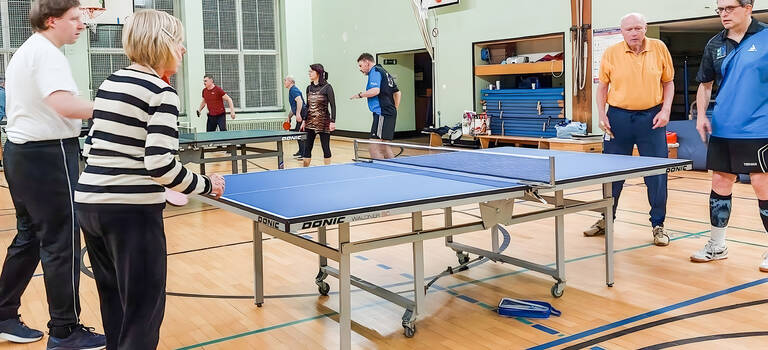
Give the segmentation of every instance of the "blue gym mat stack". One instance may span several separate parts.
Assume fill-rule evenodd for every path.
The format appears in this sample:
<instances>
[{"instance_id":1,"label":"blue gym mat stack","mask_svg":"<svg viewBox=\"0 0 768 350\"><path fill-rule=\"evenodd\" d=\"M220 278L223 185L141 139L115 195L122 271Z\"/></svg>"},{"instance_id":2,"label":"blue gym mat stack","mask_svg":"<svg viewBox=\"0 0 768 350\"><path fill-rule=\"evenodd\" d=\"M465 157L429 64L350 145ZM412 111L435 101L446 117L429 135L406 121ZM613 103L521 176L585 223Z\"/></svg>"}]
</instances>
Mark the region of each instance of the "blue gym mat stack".
<instances>
[{"instance_id":1,"label":"blue gym mat stack","mask_svg":"<svg viewBox=\"0 0 768 350\"><path fill-rule=\"evenodd\" d=\"M490 119L491 134L495 135L541 137L557 137L555 125L565 119L564 110L564 88L543 88L541 89L520 89L482 90L483 100L486 106L486 111Z\"/></svg>"}]
</instances>

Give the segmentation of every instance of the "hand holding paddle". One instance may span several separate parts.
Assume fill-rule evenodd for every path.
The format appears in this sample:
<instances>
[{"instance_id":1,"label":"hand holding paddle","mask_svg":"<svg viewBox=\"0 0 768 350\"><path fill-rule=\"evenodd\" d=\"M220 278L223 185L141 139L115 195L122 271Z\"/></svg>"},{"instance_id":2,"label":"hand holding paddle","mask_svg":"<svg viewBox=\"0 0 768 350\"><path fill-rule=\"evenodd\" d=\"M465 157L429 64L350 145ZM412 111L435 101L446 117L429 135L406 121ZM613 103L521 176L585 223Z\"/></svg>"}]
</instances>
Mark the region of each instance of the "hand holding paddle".
<instances>
[{"instance_id":1,"label":"hand holding paddle","mask_svg":"<svg viewBox=\"0 0 768 350\"><path fill-rule=\"evenodd\" d=\"M601 129L612 138L614 138L614 135L611 129L610 123L607 117L608 116L601 116L600 119L599 125L600 129Z\"/></svg>"},{"instance_id":2,"label":"hand holding paddle","mask_svg":"<svg viewBox=\"0 0 768 350\"><path fill-rule=\"evenodd\" d=\"M212 189L210 194L218 198L224 193L225 189L225 180L221 175L215 174L211 174L209 177L212 183Z\"/></svg>"}]
</instances>

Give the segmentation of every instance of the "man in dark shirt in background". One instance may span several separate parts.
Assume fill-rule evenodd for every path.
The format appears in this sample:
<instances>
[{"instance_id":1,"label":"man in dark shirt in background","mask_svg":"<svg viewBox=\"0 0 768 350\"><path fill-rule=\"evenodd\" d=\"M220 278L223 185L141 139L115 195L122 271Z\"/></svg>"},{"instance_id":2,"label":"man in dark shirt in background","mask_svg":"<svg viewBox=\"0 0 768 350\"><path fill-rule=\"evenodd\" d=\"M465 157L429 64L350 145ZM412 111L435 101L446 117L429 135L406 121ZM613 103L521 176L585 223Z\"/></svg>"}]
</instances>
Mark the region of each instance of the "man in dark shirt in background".
<instances>
[{"instance_id":1,"label":"man in dark shirt in background","mask_svg":"<svg viewBox=\"0 0 768 350\"><path fill-rule=\"evenodd\" d=\"M289 89L289 104L291 109L286 121L290 124L291 117L296 116L296 122L293 131L300 131L302 120L303 122L302 113L304 108L306 108L301 90L295 86L295 79L291 76L287 76L283 81L285 88ZM298 151L293 156L298 159L302 159L304 144L304 140L297 140L298 146Z\"/></svg>"}]
</instances>

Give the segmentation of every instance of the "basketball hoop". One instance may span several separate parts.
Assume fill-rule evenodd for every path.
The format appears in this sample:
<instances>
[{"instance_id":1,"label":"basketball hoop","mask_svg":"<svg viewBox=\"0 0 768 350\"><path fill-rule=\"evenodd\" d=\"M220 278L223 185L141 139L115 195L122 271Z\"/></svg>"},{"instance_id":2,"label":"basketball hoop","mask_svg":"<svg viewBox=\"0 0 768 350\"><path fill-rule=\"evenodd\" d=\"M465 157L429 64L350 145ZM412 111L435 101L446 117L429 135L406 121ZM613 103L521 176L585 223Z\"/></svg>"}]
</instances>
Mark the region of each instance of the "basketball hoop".
<instances>
[{"instance_id":1,"label":"basketball hoop","mask_svg":"<svg viewBox=\"0 0 768 350\"><path fill-rule=\"evenodd\" d=\"M103 14L106 10L106 8L100 7L82 7L80 8L82 15L82 19L83 23L87 25L90 30L96 34L97 24L94 19Z\"/></svg>"}]
</instances>

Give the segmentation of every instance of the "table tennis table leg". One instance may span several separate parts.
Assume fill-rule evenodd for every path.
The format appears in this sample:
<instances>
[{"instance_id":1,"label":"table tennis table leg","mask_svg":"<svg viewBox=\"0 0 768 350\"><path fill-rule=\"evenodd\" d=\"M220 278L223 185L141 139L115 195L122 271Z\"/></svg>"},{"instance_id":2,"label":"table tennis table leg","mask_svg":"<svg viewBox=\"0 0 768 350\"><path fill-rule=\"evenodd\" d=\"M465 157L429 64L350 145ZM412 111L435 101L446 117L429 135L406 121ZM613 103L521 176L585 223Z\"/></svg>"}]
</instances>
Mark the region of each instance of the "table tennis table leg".
<instances>
[{"instance_id":1,"label":"table tennis table leg","mask_svg":"<svg viewBox=\"0 0 768 350\"><path fill-rule=\"evenodd\" d=\"M283 169L284 167L284 151L283 142L281 141L277 141L278 164L278 169Z\"/></svg>"},{"instance_id":2,"label":"table tennis table leg","mask_svg":"<svg viewBox=\"0 0 768 350\"><path fill-rule=\"evenodd\" d=\"M603 199L611 199L605 209L605 240L606 262L606 282L607 286L612 287L614 283L614 273L613 269L614 263L614 217L612 191L612 183L603 184Z\"/></svg>"},{"instance_id":3,"label":"table tennis table leg","mask_svg":"<svg viewBox=\"0 0 768 350\"><path fill-rule=\"evenodd\" d=\"M238 172L238 167L237 160L235 159L237 156L237 146L231 145L233 146L228 146L229 152L232 157L232 174L237 174Z\"/></svg>"},{"instance_id":4,"label":"table tennis table leg","mask_svg":"<svg viewBox=\"0 0 768 350\"><path fill-rule=\"evenodd\" d=\"M243 156L242 163L242 171L243 173L247 173L247 165L248 161L245 157L247 153L247 148L246 150L247 145L244 144L240 146L241 155Z\"/></svg>"},{"instance_id":5,"label":"table tennis table leg","mask_svg":"<svg viewBox=\"0 0 768 350\"><path fill-rule=\"evenodd\" d=\"M444 227L447 228L452 226L452 207L448 207L443 209L444 215ZM454 242L453 241L453 236L446 236L445 238L446 244Z\"/></svg>"},{"instance_id":6,"label":"table tennis table leg","mask_svg":"<svg viewBox=\"0 0 768 350\"><path fill-rule=\"evenodd\" d=\"M452 207L444 208L444 227L447 228L452 227L452 209ZM453 249L456 253L459 264L463 264L467 263L470 259L469 260L469 255L461 251ZM445 236L445 245L449 247L453 244L453 236ZM465 267L461 267L458 271L462 271L467 269L466 265Z\"/></svg>"},{"instance_id":7,"label":"table tennis table leg","mask_svg":"<svg viewBox=\"0 0 768 350\"><path fill-rule=\"evenodd\" d=\"M201 149L200 152L200 164L199 162L200 168L200 174L205 175L206 173L206 168L204 160L205 160L205 149Z\"/></svg>"},{"instance_id":8,"label":"table tennis table leg","mask_svg":"<svg viewBox=\"0 0 768 350\"><path fill-rule=\"evenodd\" d=\"M254 288L255 296L254 301L257 307L261 307L264 301L263 280L263 264L262 241L262 233L257 222L253 221L253 239L254 261Z\"/></svg>"},{"instance_id":9,"label":"table tennis table leg","mask_svg":"<svg viewBox=\"0 0 768 350\"><path fill-rule=\"evenodd\" d=\"M559 297L563 294L565 286L565 272L564 221L564 215L560 214L555 217L556 251L556 269L554 279L555 277L556 282L552 288L551 292L554 297ZM555 191L555 201L554 205L558 208L563 208L565 203L563 190Z\"/></svg>"},{"instance_id":10,"label":"table tennis table leg","mask_svg":"<svg viewBox=\"0 0 768 350\"><path fill-rule=\"evenodd\" d=\"M424 264L423 241L419 240L412 243L413 247L413 259L415 308L410 314L407 309L403 319L403 326L406 337L412 337L415 332L415 322L416 316L424 312L425 291L424 284ZM414 212L412 215L412 228L413 232L419 232L423 230L423 219L422 212Z\"/></svg>"},{"instance_id":11,"label":"table tennis table leg","mask_svg":"<svg viewBox=\"0 0 768 350\"><path fill-rule=\"evenodd\" d=\"M350 223L343 223L338 225L339 239L339 252L341 252L339 263L339 297L340 349L347 350L351 349L351 280L350 251L342 247L350 242Z\"/></svg>"},{"instance_id":12,"label":"table tennis table leg","mask_svg":"<svg viewBox=\"0 0 768 350\"><path fill-rule=\"evenodd\" d=\"M327 296L329 291L330 291L330 287L328 283L323 281L329 276L324 269L327 265L327 259L325 256L319 255L319 271L315 279L315 282L318 287L319 293L324 296ZM325 226L318 227L318 243L325 245L327 244L327 230Z\"/></svg>"}]
</instances>

